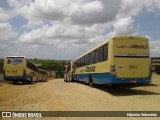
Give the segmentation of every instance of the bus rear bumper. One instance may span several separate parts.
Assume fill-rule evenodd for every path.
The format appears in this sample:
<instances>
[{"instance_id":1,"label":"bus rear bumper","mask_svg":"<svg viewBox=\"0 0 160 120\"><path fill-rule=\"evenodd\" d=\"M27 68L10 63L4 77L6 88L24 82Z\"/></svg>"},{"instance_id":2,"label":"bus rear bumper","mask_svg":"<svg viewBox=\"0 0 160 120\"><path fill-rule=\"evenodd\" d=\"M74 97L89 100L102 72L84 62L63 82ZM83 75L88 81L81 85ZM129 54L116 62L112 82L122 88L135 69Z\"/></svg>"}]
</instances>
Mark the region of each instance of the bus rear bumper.
<instances>
[{"instance_id":1,"label":"bus rear bumper","mask_svg":"<svg viewBox=\"0 0 160 120\"><path fill-rule=\"evenodd\" d=\"M150 84L151 82L151 75L150 77L138 78L118 78L118 77L113 75L109 73L98 73L96 74L97 73L91 75L92 77L93 83L98 84ZM86 74L82 74L78 75L77 73L78 79L80 81L84 81L88 82L88 76L90 75ZM76 76L73 77L76 78Z\"/></svg>"},{"instance_id":2,"label":"bus rear bumper","mask_svg":"<svg viewBox=\"0 0 160 120\"><path fill-rule=\"evenodd\" d=\"M120 78L116 76L114 76L110 74L107 75L109 79L105 82L108 82L110 84L150 84L151 82L151 77L135 78L137 77L133 78Z\"/></svg>"},{"instance_id":3,"label":"bus rear bumper","mask_svg":"<svg viewBox=\"0 0 160 120\"><path fill-rule=\"evenodd\" d=\"M150 84L151 82L151 78L150 77L146 78L121 78L113 77L113 79L111 81L112 84Z\"/></svg>"},{"instance_id":4,"label":"bus rear bumper","mask_svg":"<svg viewBox=\"0 0 160 120\"><path fill-rule=\"evenodd\" d=\"M21 82L26 81L30 81L29 77L30 79L30 76L4 76L3 79L9 81L17 81Z\"/></svg>"}]
</instances>

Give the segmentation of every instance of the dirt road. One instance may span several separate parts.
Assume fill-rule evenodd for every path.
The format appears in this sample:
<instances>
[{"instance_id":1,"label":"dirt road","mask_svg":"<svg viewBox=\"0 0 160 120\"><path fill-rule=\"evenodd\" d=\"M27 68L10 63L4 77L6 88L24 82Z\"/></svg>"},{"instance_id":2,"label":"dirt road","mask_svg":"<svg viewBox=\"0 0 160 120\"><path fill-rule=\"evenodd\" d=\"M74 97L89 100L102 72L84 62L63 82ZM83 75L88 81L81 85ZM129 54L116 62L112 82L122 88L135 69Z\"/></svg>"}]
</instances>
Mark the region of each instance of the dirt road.
<instances>
[{"instance_id":1,"label":"dirt road","mask_svg":"<svg viewBox=\"0 0 160 120\"><path fill-rule=\"evenodd\" d=\"M66 83L61 79L53 79L46 82L41 82L34 84L22 84L16 85L1 83L0 90L0 111L160 111L160 75L153 74L152 86L147 86L131 88L114 88L107 86L99 86L95 88L92 88L85 84L74 82L70 83Z\"/></svg>"}]
</instances>

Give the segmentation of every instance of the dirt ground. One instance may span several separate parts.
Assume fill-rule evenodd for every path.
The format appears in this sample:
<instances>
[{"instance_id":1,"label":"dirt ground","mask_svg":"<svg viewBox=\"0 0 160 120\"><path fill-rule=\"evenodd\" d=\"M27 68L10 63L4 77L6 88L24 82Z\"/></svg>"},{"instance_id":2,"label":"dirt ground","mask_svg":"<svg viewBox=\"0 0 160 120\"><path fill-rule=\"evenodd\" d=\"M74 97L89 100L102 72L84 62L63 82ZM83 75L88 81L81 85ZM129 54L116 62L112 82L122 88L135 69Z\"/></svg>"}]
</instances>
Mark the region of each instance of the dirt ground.
<instances>
[{"instance_id":1,"label":"dirt ground","mask_svg":"<svg viewBox=\"0 0 160 120\"><path fill-rule=\"evenodd\" d=\"M14 85L3 82L0 82L0 111L160 111L160 75L153 74L152 80L152 84L149 86L143 86L130 88L128 87L113 88L109 86L98 86L94 88L89 87L87 84L77 83L78 82L66 83L62 79L51 79L47 82L42 82L30 84L22 84ZM66 120L74 119L79 120L85 118L73 117L57 117L59 118L53 117L55 118L39 118L44 119L49 120L47 119ZM158 120L160 118L150 118L143 117L135 119L143 120L156 119ZM85 119L91 120L92 119L107 119L103 117L97 118L86 117ZM110 117L111 120L116 119L118 120L119 118ZM135 118L126 118L122 118L126 120L131 119ZM7 118L0 118L5 120ZM15 118L16 120L20 118Z\"/></svg>"}]
</instances>

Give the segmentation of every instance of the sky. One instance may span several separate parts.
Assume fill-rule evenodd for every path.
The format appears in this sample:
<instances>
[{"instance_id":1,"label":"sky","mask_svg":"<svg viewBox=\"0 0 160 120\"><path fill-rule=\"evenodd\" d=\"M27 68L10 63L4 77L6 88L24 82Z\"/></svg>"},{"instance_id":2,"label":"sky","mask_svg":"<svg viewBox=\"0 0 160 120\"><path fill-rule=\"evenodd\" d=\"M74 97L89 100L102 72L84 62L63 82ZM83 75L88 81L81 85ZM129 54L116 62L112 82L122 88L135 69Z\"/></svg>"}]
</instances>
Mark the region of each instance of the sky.
<instances>
[{"instance_id":1,"label":"sky","mask_svg":"<svg viewBox=\"0 0 160 120\"><path fill-rule=\"evenodd\" d=\"M143 36L149 38L151 57L160 57L160 0L0 0L0 58L4 58L6 56L26 56L29 58L47 59L66 60L70 60L74 59L83 54L97 45L104 41L113 36L120 35L124 35Z\"/></svg>"}]
</instances>

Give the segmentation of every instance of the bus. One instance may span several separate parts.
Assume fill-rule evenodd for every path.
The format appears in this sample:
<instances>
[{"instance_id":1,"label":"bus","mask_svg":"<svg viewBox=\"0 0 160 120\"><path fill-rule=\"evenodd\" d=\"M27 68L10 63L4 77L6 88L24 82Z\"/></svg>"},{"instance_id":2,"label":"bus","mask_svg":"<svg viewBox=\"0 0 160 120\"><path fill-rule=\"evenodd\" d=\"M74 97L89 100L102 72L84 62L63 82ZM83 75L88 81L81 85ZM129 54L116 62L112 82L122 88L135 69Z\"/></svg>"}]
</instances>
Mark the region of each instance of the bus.
<instances>
[{"instance_id":1,"label":"bus","mask_svg":"<svg viewBox=\"0 0 160 120\"><path fill-rule=\"evenodd\" d=\"M14 83L12 84L17 84L19 82L23 82L23 83L27 82L28 83L32 83L32 81L34 82L38 82L38 75L39 73L38 68L34 63L29 60L24 56L7 56L6 58L5 56L4 63L4 67L3 72L4 76L4 80L11 81Z\"/></svg>"},{"instance_id":2,"label":"bus","mask_svg":"<svg viewBox=\"0 0 160 120\"><path fill-rule=\"evenodd\" d=\"M73 64L74 66L74 62L73 61L69 61L66 65L66 67L64 77L64 81L66 82L70 81L70 82L74 80L74 69L75 71Z\"/></svg>"},{"instance_id":3,"label":"bus","mask_svg":"<svg viewBox=\"0 0 160 120\"><path fill-rule=\"evenodd\" d=\"M108 84L112 85L125 84L147 84L151 83L151 63L148 39L144 37L134 36L114 36L105 41L91 50L76 59L70 63L70 67L67 68L64 78L65 81L70 81L74 80L87 82L90 86L94 86L96 84Z\"/></svg>"},{"instance_id":4,"label":"bus","mask_svg":"<svg viewBox=\"0 0 160 120\"><path fill-rule=\"evenodd\" d=\"M47 71L45 70L39 69L39 78L38 76L39 81L46 82L47 82L47 77L48 79L47 75Z\"/></svg>"}]
</instances>

